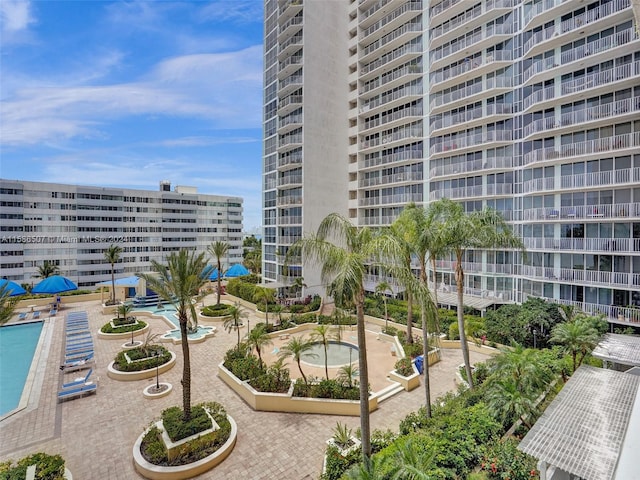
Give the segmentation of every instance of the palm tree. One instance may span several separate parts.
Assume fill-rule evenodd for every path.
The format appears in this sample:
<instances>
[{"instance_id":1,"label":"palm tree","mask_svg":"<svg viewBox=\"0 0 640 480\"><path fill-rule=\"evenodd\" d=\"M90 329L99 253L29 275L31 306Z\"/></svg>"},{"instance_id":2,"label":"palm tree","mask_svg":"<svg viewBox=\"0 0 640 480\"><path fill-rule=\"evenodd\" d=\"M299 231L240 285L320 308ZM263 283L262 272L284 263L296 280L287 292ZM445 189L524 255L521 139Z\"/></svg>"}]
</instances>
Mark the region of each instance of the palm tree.
<instances>
[{"instance_id":1,"label":"palm tree","mask_svg":"<svg viewBox=\"0 0 640 480\"><path fill-rule=\"evenodd\" d=\"M485 397L488 407L493 413L495 417L503 423L506 423L515 418L519 419L527 428L531 428L531 424L527 419L536 414L536 408L535 397L531 392L521 388L517 382L512 377L506 377L497 380L491 384L486 393Z\"/></svg>"},{"instance_id":2,"label":"palm tree","mask_svg":"<svg viewBox=\"0 0 640 480\"><path fill-rule=\"evenodd\" d=\"M227 314L224 318L224 322L223 326L227 332L231 332L232 330L236 330L237 334L237 348L240 349L240 328L244 322L242 320L248 317L248 313L242 308L239 302L236 302L235 305L228 307Z\"/></svg>"},{"instance_id":3,"label":"palm tree","mask_svg":"<svg viewBox=\"0 0 640 480\"><path fill-rule=\"evenodd\" d=\"M414 440L410 438L406 440L400 440L394 456L394 472L393 479L412 480L433 480L437 477L430 475L426 472L433 468L433 462L435 455L433 447L429 447L426 452L423 446L414 444Z\"/></svg>"},{"instance_id":4,"label":"palm tree","mask_svg":"<svg viewBox=\"0 0 640 480\"><path fill-rule=\"evenodd\" d=\"M121 252L123 251L122 247L112 244L104 251L104 258L111 266L112 287L111 290L111 303L112 305L116 303L115 296L115 264L119 261Z\"/></svg>"},{"instance_id":5,"label":"palm tree","mask_svg":"<svg viewBox=\"0 0 640 480\"><path fill-rule=\"evenodd\" d=\"M261 273L262 253L260 249L256 249L247 253L244 258L243 263L245 267L254 273Z\"/></svg>"},{"instance_id":6,"label":"palm tree","mask_svg":"<svg viewBox=\"0 0 640 480\"><path fill-rule=\"evenodd\" d=\"M375 289L375 293L381 296L384 304L385 328L385 332L388 328L388 320L387 299L386 292L393 292L389 283L385 281L381 281L376 285Z\"/></svg>"},{"instance_id":7,"label":"palm tree","mask_svg":"<svg viewBox=\"0 0 640 480\"><path fill-rule=\"evenodd\" d=\"M167 259L166 266L152 259L151 264L152 274L139 274L138 276L146 280L147 286L158 294L164 300L174 305L179 322L183 355L183 374L182 378L183 394L183 413L184 422L191 419L191 373L188 335L189 315L197 325L197 315L192 298L197 295L201 288L206 283L211 272L211 267L207 266L204 253L197 254L193 251L183 249L176 252L171 252Z\"/></svg>"},{"instance_id":8,"label":"palm tree","mask_svg":"<svg viewBox=\"0 0 640 480\"><path fill-rule=\"evenodd\" d=\"M301 293L301 297L303 292L303 288L307 288L307 286L304 282L304 279L301 277L296 277L290 287L289 287L294 293L297 296L298 293Z\"/></svg>"},{"instance_id":9,"label":"palm tree","mask_svg":"<svg viewBox=\"0 0 640 480\"><path fill-rule=\"evenodd\" d=\"M528 392L531 391L537 396L553 379L554 373L551 368L541 361L540 350L526 348L519 344L515 344L510 348L502 350L500 355L493 357L489 364L491 374L487 381L489 385L496 379L500 380L508 377L518 384L520 389Z\"/></svg>"},{"instance_id":10,"label":"palm tree","mask_svg":"<svg viewBox=\"0 0 640 480\"><path fill-rule=\"evenodd\" d=\"M59 267L52 261L45 260L43 264L38 267L38 273L35 277L44 279L54 275L59 275L60 271Z\"/></svg>"},{"instance_id":11,"label":"palm tree","mask_svg":"<svg viewBox=\"0 0 640 480\"><path fill-rule=\"evenodd\" d=\"M263 364L263 361L261 357L261 353L262 349L268 345L272 344L272 341L268 333L265 328L264 324L260 323L247 334L245 338L246 343L250 349L256 348L255 349L259 359L260 363Z\"/></svg>"},{"instance_id":12,"label":"palm tree","mask_svg":"<svg viewBox=\"0 0 640 480\"><path fill-rule=\"evenodd\" d=\"M207 251L210 255L216 259L216 266L218 274L217 279L217 300L216 304L219 305L220 303L221 291L221 287L222 267L221 258L225 256L230 248L228 243L221 241L216 241L207 247Z\"/></svg>"},{"instance_id":13,"label":"palm tree","mask_svg":"<svg viewBox=\"0 0 640 480\"><path fill-rule=\"evenodd\" d=\"M315 327L311 334L311 338L312 340L322 344L324 348L325 372L327 381L329 379L328 368L328 348L330 333L330 326L323 324Z\"/></svg>"},{"instance_id":14,"label":"palm tree","mask_svg":"<svg viewBox=\"0 0 640 480\"><path fill-rule=\"evenodd\" d=\"M444 251L454 252L456 258L455 271L455 276L457 288L457 313L461 347L470 388L473 388L473 383L469 353L465 331L464 308L464 280L463 259L466 251L470 249L482 249L502 247L523 249L523 243L512 231L500 213L491 209L466 213L462 205L445 198L435 201L431 206L433 210L434 221L441 223L440 235Z\"/></svg>"},{"instance_id":15,"label":"palm tree","mask_svg":"<svg viewBox=\"0 0 640 480\"><path fill-rule=\"evenodd\" d=\"M12 291L9 287L9 283L4 283L0 288L0 325L1 325L9 321L12 317L14 313L16 306L17 302L17 298L11 296Z\"/></svg>"},{"instance_id":16,"label":"palm tree","mask_svg":"<svg viewBox=\"0 0 640 480\"><path fill-rule=\"evenodd\" d=\"M265 287L256 287L253 299L256 303L265 303L265 322L268 330L269 321L268 321L269 305L275 302L275 290Z\"/></svg>"},{"instance_id":17,"label":"palm tree","mask_svg":"<svg viewBox=\"0 0 640 480\"><path fill-rule=\"evenodd\" d=\"M344 383L345 382L347 383L349 388L353 388L353 379L359 375L359 371L357 367L353 366L353 364L348 364L339 368L338 375L338 380Z\"/></svg>"},{"instance_id":18,"label":"palm tree","mask_svg":"<svg viewBox=\"0 0 640 480\"><path fill-rule=\"evenodd\" d=\"M560 323L553 328L550 340L553 343L557 343L562 345L564 350L567 354L571 354L573 363L573 373L579 367L587 354L590 353L597 344L599 339L599 333L594 327L589 318L578 318L571 322Z\"/></svg>"},{"instance_id":19,"label":"palm tree","mask_svg":"<svg viewBox=\"0 0 640 480\"><path fill-rule=\"evenodd\" d=\"M308 353L313 347L313 342L309 340L299 337L292 337L280 350L279 355L281 358L292 357L296 363L306 385L308 385L308 381L301 367L301 362L302 356L318 356L315 354Z\"/></svg>"},{"instance_id":20,"label":"palm tree","mask_svg":"<svg viewBox=\"0 0 640 480\"><path fill-rule=\"evenodd\" d=\"M130 303L124 303L120 305L117 307L116 312L118 316L117 318L119 319L121 315L126 320L129 315L133 309L133 305Z\"/></svg>"},{"instance_id":21,"label":"palm tree","mask_svg":"<svg viewBox=\"0 0 640 480\"><path fill-rule=\"evenodd\" d=\"M349 296L356 308L357 322L358 355L360 376L360 422L363 460L368 465L371 453L368 371L365 334L364 303L365 297L364 280L366 272L365 264L377 253L373 251L372 233L369 228L357 228L347 219L338 214L334 213L324 218L321 222L316 233L302 238L289 249L287 256L301 255L304 262L321 264L321 279L324 284L330 284L333 291L342 295L343 299Z\"/></svg>"}]
</instances>

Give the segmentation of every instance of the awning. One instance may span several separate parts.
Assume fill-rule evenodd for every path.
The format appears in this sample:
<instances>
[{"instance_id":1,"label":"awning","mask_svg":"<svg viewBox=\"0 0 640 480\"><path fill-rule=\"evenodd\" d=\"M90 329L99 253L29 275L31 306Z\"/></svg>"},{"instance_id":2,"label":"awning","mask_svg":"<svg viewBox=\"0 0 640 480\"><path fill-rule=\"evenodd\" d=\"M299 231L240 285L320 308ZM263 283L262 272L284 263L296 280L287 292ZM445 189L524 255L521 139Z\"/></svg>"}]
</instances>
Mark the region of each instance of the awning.
<instances>
[{"instance_id":1,"label":"awning","mask_svg":"<svg viewBox=\"0 0 640 480\"><path fill-rule=\"evenodd\" d=\"M467 295L463 295L463 302L464 305L481 311L494 304L503 304L508 303L499 298L493 297L482 297ZM458 302L457 297L457 293L450 293L438 291L437 296L438 303L446 305L456 306Z\"/></svg>"},{"instance_id":2,"label":"awning","mask_svg":"<svg viewBox=\"0 0 640 480\"><path fill-rule=\"evenodd\" d=\"M640 336L638 336L607 333L592 352L592 356L608 362L630 366L640 366Z\"/></svg>"}]
</instances>

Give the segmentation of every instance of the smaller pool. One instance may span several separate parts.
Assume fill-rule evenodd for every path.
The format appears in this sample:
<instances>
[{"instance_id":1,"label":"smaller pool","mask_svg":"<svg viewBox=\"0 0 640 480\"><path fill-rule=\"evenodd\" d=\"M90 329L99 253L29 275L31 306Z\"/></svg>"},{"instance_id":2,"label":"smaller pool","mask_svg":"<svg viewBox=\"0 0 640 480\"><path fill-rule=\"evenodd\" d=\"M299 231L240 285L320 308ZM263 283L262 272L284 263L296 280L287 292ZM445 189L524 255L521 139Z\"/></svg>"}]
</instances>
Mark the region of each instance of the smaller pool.
<instances>
[{"instance_id":1,"label":"smaller pool","mask_svg":"<svg viewBox=\"0 0 640 480\"><path fill-rule=\"evenodd\" d=\"M196 332L192 332L187 335L189 341L193 341L195 342L204 340L208 336L214 335L216 331L216 327L212 326L198 326ZM160 337L161 341L172 341L176 343L181 340L181 333L179 329L175 329L167 332Z\"/></svg>"},{"instance_id":2,"label":"smaller pool","mask_svg":"<svg viewBox=\"0 0 640 480\"><path fill-rule=\"evenodd\" d=\"M329 341L327 348L327 366L332 367L337 367L345 365L358 360L358 347L348 343L333 341ZM325 351L323 343L314 343L312 349L301 356L304 362L311 365L325 367Z\"/></svg>"}]
</instances>

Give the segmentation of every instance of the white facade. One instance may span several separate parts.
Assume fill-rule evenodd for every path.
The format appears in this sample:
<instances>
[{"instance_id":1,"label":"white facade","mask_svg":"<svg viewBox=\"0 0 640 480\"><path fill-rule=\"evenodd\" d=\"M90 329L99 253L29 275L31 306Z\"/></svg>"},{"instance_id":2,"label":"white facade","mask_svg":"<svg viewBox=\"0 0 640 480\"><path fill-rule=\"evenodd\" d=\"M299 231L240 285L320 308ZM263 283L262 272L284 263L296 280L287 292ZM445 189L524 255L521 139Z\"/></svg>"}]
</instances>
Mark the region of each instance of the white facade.
<instances>
[{"instance_id":1,"label":"white facade","mask_svg":"<svg viewBox=\"0 0 640 480\"><path fill-rule=\"evenodd\" d=\"M266 1L266 26L294 28L301 48L297 91L303 110L333 118L322 135L323 143L346 147L323 165L323 157L308 156L317 127L300 116L300 155L295 166L305 172L322 165L301 187L295 215L305 220L305 234L329 211L345 212L356 225L384 226L391 223L408 202L423 204L445 197L462 202L469 212L487 206L500 210L523 238L528 252L526 260L515 252L467 252L465 293L503 301L524 301L529 294L575 305L589 312L603 312L615 323L640 323L633 306L640 306L640 42L631 0L463 0L427 1L408 0ZM265 149L269 141L269 121L285 123L289 97L281 95L283 85L269 82L269 61L265 64ZM268 175L280 156L265 152L265 231L280 231L278 210L268 207L268 196L283 194ZM284 246L277 234L265 242L265 269L269 269L268 279L282 280L277 257L269 257ZM271 36L266 28L266 55L286 56L290 40ZM455 292L452 259L440 261L438 283ZM313 190L314 184L329 181L335 186L329 198ZM316 97L318 84L330 86L336 94ZM347 88L343 104L338 103L342 86ZM314 67L313 76L303 74ZM307 279L309 267L302 274Z\"/></svg>"},{"instance_id":2,"label":"white facade","mask_svg":"<svg viewBox=\"0 0 640 480\"><path fill-rule=\"evenodd\" d=\"M119 262L115 267L116 277L132 275L149 270L151 260L162 262L169 252L185 248L202 252L215 240L225 241L231 246L225 265L242 262L242 198L200 194L192 187L178 187L172 192L168 182L162 182L159 191L139 190L20 181L0 180L0 276L21 283L37 283L38 267L47 261L57 264L61 274L76 282L79 287L93 287L97 282L111 280L111 265L105 262L104 252L112 243L123 247Z\"/></svg>"}]
</instances>

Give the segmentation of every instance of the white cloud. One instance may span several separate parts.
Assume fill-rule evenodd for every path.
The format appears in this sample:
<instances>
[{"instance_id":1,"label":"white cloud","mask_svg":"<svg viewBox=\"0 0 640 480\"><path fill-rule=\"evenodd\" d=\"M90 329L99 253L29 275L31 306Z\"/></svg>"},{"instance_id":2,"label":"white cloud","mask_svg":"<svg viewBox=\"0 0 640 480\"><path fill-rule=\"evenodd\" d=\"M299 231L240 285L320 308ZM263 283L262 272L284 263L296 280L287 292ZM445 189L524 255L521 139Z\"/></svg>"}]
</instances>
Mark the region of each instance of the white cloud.
<instances>
[{"instance_id":1,"label":"white cloud","mask_svg":"<svg viewBox=\"0 0 640 480\"><path fill-rule=\"evenodd\" d=\"M262 2L257 0L218 0L207 4L199 13L199 17L204 20L211 20L221 22L252 23L256 22L260 23L263 19L263 9Z\"/></svg>"},{"instance_id":2,"label":"white cloud","mask_svg":"<svg viewBox=\"0 0 640 480\"><path fill-rule=\"evenodd\" d=\"M3 0L0 3L0 18L3 34L17 32L26 29L29 25L35 21L32 16L31 3L25 0Z\"/></svg>"},{"instance_id":3,"label":"white cloud","mask_svg":"<svg viewBox=\"0 0 640 480\"><path fill-rule=\"evenodd\" d=\"M90 135L102 135L101 128L106 129L110 120L120 119L133 115L150 115L199 118L209 121L212 127L237 128L258 128L260 124L262 67L261 62L262 48L255 46L235 52L181 56L163 61L141 80L128 83L97 86L52 85L45 88L39 86L26 86L17 90L2 102L2 121L0 139L4 145L27 145L56 140L62 135L66 138Z\"/></svg>"},{"instance_id":4,"label":"white cloud","mask_svg":"<svg viewBox=\"0 0 640 480\"><path fill-rule=\"evenodd\" d=\"M194 136L186 137L171 139L167 139L160 142L160 146L171 147L197 147L230 144L237 144L261 142L262 138L242 137L230 137L232 138L222 137Z\"/></svg>"}]
</instances>

